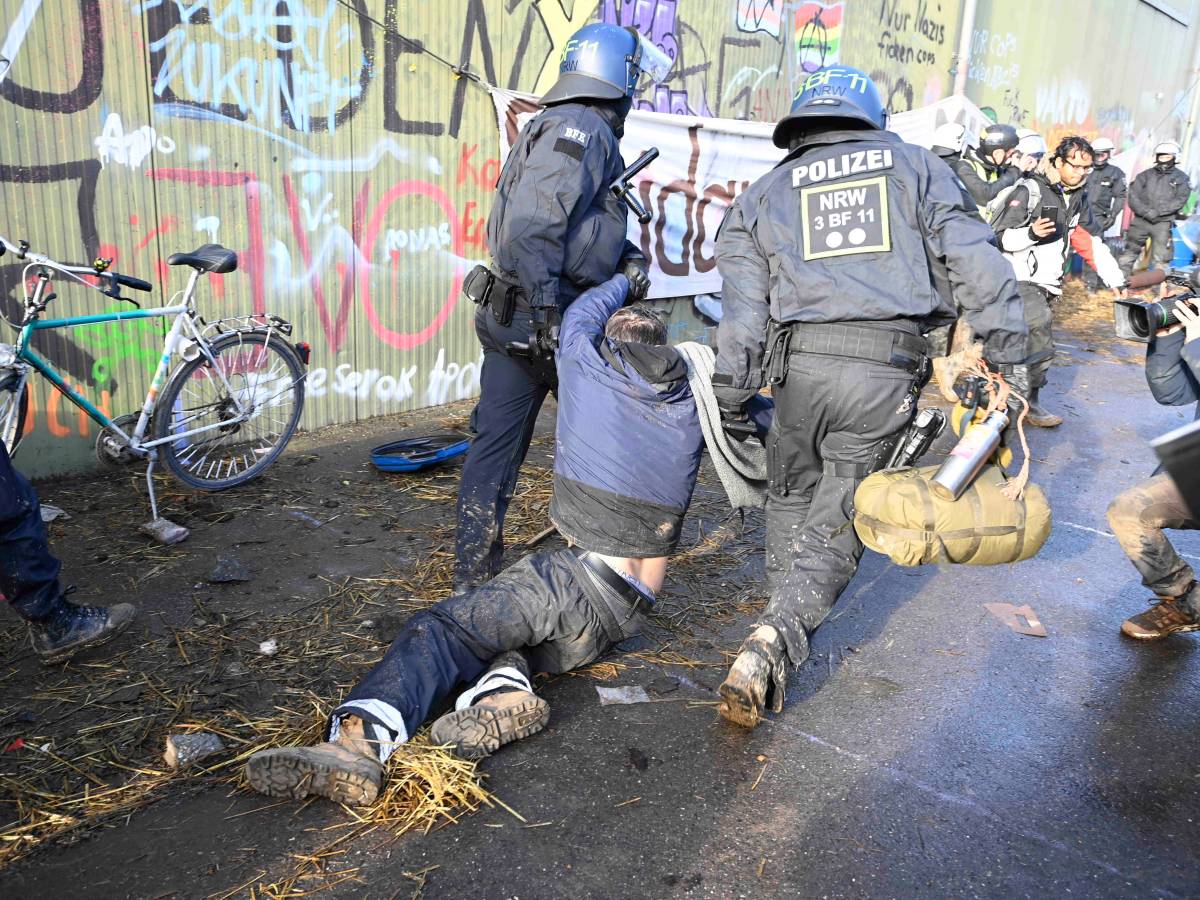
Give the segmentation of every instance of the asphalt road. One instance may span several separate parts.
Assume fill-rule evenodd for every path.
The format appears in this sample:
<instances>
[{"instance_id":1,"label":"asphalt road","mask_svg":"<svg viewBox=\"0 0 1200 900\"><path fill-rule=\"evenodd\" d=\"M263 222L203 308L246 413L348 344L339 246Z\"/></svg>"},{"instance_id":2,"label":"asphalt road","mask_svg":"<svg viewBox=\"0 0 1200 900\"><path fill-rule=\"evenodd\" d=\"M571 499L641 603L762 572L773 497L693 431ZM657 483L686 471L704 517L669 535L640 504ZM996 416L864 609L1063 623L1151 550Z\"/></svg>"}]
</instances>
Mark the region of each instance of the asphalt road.
<instances>
[{"instance_id":1,"label":"asphalt road","mask_svg":"<svg viewBox=\"0 0 1200 900\"><path fill-rule=\"evenodd\" d=\"M1193 411L1157 407L1145 387L1137 347L1087 347L1087 338L1063 337L1063 362L1052 371L1048 405L1066 413L1064 427L1033 432L1034 480L1045 488L1054 509L1055 531L1038 558L1012 567L901 569L868 552L858 576L816 636L814 657L792 677L786 710L751 733L718 720L711 703L721 667L629 663L613 681L561 677L544 688L554 714L547 732L504 750L485 764L489 787L526 821L492 807L432 833L354 847L346 858L361 880L333 888L327 896L540 898L545 897L1183 897L1200 895L1200 712L1200 643L1188 634L1144 646L1122 638L1119 623L1146 605L1147 594L1108 530L1103 511L1114 494L1149 474L1155 465L1146 440L1190 419ZM279 863L342 813L325 807L271 809L236 821L254 829L233 831L227 817L264 807L260 798L204 788L154 805L122 828L105 831L78 846L47 851L0 878L6 896L201 896L238 883L232 862L253 843L253 869ZM1049 632L1045 639L1015 634L983 609L992 600L1032 605ZM751 620L742 614L716 624L707 659L737 645ZM642 685L654 703L599 705L596 686ZM761 556L751 556L725 583L741 585L761 575ZM1200 560L1200 539L1180 534L1177 547Z\"/></svg>"}]
</instances>

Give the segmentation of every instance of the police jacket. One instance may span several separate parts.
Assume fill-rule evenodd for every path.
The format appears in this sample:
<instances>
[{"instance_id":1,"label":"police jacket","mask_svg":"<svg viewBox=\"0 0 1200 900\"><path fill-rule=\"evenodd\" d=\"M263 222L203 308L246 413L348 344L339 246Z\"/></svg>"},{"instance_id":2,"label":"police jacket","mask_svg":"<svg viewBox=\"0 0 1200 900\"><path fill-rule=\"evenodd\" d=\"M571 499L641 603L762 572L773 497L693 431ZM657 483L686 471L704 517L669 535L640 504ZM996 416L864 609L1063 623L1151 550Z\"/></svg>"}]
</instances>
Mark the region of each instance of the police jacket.
<instances>
[{"instance_id":1,"label":"police jacket","mask_svg":"<svg viewBox=\"0 0 1200 900\"><path fill-rule=\"evenodd\" d=\"M627 212L625 204L608 189L624 169L615 128L620 118L608 107L581 103L565 103L547 108L525 125L502 169L487 227L488 245L500 275L519 285L529 306L566 306L577 294L610 278L625 258L643 256L627 239Z\"/></svg>"},{"instance_id":2,"label":"police jacket","mask_svg":"<svg viewBox=\"0 0 1200 900\"><path fill-rule=\"evenodd\" d=\"M717 238L716 256L723 283L723 314L714 382L721 401L740 404L762 386L762 362L768 320L789 323L882 322L904 318L930 328L955 320L957 300L975 332L985 341L987 358L994 363L1019 362L1024 356L1026 326L1012 271L992 243L994 236L966 204L958 179L934 154L883 130L818 133L745 191L732 206ZM944 262L954 294L948 298L935 287L935 269Z\"/></svg>"},{"instance_id":3,"label":"police jacket","mask_svg":"<svg viewBox=\"0 0 1200 900\"><path fill-rule=\"evenodd\" d=\"M1016 183L1021 174L1017 168L1012 166L1005 166L999 169L989 167L979 160L961 156L957 156L952 160L947 161L981 211L1004 189Z\"/></svg>"},{"instance_id":4,"label":"police jacket","mask_svg":"<svg viewBox=\"0 0 1200 900\"><path fill-rule=\"evenodd\" d=\"M1060 295L1068 249L1074 249L1099 275L1109 288L1119 288L1125 284L1123 273L1108 247L1099 238L1093 237L1096 228L1084 187L1067 193L1059 183L1047 156L1033 174L1020 180L995 212L992 223L1000 240L1001 249L1011 264L1018 281L1036 284L1051 294ZM1033 222L1052 209L1056 231L1040 239L1029 229Z\"/></svg>"},{"instance_id":5,"label":"police jacket","mask_svg":"<svg viewBox=\"0 0 1200 900\"><path fill-rule=\"evenodd\" d=\"M1122 213L1126 202L1127 188L1125 173L1118 167L1110 163L1101 166L1097 166L1087 179L1086 188L1089 205L1095 222L1093 234L1102 235L1113 226Z\"/></svg>"},{"instance_id":6,"label":"police jacket","mask_svg":"<svg viewBox=\"0 0 1200 900\"><path fill-rule=\"evenodd\" d=\"M1170 222L1186 203L1191 193L1191 188L1187 175L1175 167L1163 172L1154 166L1136 175L1128 194L1128 202L1134 213L1140 218L1150 223Z\"/></svg>"},{"instance_id":7,"label":"police jacket","mask_svg":"<svg viewBox=\"0 0 1200 900\"><path fill-rule=\"evenodd\" d=\"M686 364L674 348L612 341L603 335L608 318L627 300L629 285L625 276L620 274L581 295L564 313L557 356L559 382L554 484L549 516L563 536L584 549L612 556L643 558L669 555L674 551L695 484L703 442L695 401L688 384Z\"/></svg>"}]
</instances>

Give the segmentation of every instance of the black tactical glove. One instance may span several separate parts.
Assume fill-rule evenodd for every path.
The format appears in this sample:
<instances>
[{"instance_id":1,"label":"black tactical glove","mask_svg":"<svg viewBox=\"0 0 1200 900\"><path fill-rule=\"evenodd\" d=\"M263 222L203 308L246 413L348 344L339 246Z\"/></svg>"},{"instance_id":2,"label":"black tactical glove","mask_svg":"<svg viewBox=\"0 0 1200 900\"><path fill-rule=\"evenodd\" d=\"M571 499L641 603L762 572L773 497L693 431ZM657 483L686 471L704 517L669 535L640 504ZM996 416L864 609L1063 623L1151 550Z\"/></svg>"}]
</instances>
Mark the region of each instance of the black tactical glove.
<instances>
[{"instance_id":1,"label":"black tactical glove","mask_svg":"<svg viewBox=\"0 0 1200 900\"><path fill-rule=\"evenodd\" d=\"M510 342L505 346L510 354L527 358L533 361L548 361L553 362L559 339L561 315L556 305L534 307L531 312L530 335L526 343Z\"/></svg>"},{"instance_id":2,"label":"black tactical glove","mask_svg":"<svg viewBox=\"0 0 1200 900\"><path fill-rule=\"evenodd\" d=\"M718 406L720 413L722 427L730 439L741 442L756 434L756 427L747 414L745 403L731 404L718 400Z\"/></svg>"},{"instance_id":3,"label":"black tactical glove","mask_svg":"<svg viewBox=\"0 0 1200 900\"><path fill-rule=\"evenodd\" d=\"M629 258L625 263L621 271L627 278L630 284L629 297L629 302L634 303L639 302L645 298L650 287L647 262L640 258Z\"/></svg>"}]
</instances>

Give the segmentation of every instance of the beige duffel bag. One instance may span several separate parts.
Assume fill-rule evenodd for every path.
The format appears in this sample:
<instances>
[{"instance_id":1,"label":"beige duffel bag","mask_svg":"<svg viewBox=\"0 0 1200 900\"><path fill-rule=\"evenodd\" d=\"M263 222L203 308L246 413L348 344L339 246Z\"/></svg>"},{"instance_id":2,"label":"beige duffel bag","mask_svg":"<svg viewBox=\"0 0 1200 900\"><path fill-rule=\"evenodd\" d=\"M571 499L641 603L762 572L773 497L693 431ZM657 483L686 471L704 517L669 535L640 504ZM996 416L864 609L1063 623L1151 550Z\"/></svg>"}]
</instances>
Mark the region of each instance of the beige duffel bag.
<instances>
[{"instance_id":1,"label":"beige duffel bag","mask_svg":"<svg viewBox=\"0 0 1200 900\"><path fill-rule=\"evenodd\" d=\"M1000 491L1007 482L1000 468L989 464L956 502L938 498L929 487L938 466L885 470L869 475L856 490L854 528L865 546L890 557L897 565L914 566L930 563L951 563L982 566L1015 562L1033 557L1041 549L1051 530L1052 514L1044 493L1035 484L1027 484L1021 500L1011 500Z\"/></svg>"}]
</instances>

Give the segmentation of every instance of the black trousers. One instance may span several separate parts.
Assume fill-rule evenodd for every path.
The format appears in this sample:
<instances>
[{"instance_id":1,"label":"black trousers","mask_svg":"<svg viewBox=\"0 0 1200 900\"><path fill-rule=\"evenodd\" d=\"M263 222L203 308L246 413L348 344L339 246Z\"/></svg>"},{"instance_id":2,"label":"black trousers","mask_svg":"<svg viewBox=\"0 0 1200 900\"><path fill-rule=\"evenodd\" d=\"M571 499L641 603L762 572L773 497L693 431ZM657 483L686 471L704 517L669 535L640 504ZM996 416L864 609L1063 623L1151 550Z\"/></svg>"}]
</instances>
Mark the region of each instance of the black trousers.
<instances>
[{"instance_id":1,"label":"black trousers","mask_svg":"<svg viewBox=\"0 0 1200 900\"><path fill-rule=\"evenodd\" d=\"M553 361L535 362L508 354L505 348L509 341L525 342L529 336L529 312L517 310L508 326L499 325L488 306L476 311L475 329L484 350L479 400L471 416L475 435L464 463L458 499L454 581L456 591L468 590L487 581L501 570L504 550L503 524L545 395L558 387Z\"/></svg>"},{"instance_id":2,"label":"black trousers","mask_svg":"<svg viewBox=\"0 0 1200 900\"><path fill-rule=\"evenodd\" d=\"M854 493L881 453L886 452L915 415L918 375L883 363L829 355L792 353L785 381L774 388L775 416L768 439L767 559L770 599L760 623L774 626L783 636L792 665L800 665L808 656L808 635L819 626L854 575L864 548L852 526Z\"/></svg>"},{"instance_id":3,"label":"black trousers","mask_svg":"<svg viewBox=\"0 0 1200 900\"><path fill-rule=\"evenodd\" d=\"M1053 322L1053 312L1051 306L1052 295L1041 287L1029 282L1018 282L1018 289L1023 302L1025 320L1028 330L1024 363L1028 369L1031 389L1040 389L1047 382L1047 373L1052 364L1055 352L1052 328Z\"/></svg>"},{"instance_id":4,"label":"black trousers","mask_svg":"<svg viewBox=\"0 0 1200 900\"><path fill-rule=\"evenodd\" d=\"M1118 262L1127 279L1130 276L1147 240L1151 240L1151 263L1159 267L1167 266L1173 257L1172 220L1155 223L1151 223L1135 215L1126 233L1124 250L1120 255Z\"/></svg>"}]
</instances>

